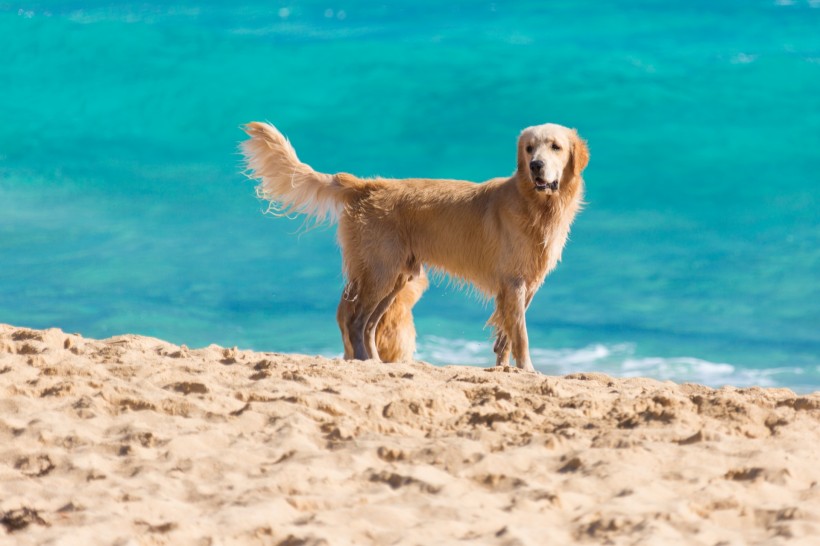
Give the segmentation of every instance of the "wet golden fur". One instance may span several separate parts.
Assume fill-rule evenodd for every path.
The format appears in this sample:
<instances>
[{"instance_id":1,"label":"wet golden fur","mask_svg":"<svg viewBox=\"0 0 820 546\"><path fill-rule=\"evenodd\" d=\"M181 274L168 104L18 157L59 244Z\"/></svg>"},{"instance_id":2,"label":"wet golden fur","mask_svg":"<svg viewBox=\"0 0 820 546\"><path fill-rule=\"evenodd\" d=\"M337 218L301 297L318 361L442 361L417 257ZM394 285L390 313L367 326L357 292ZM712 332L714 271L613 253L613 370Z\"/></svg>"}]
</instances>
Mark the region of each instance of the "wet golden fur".
<instances>
[{"instance_id":1,"label":"wet golden fur","mask_svg":"<svg viewBox=\"0 0 820 546\"><path fill-rule=\"evenodd\" d=\"M354 358L380 360L376 330L386 312L391 312L395 298L422 274L424 264L469 283L494 300L496 307L488 322L495 328L497 364L507 364L511 353L520 369L532 370L524 313L536 291L559 261L572 222L581 205L583 193L582 173L589 159L587 146L574 130L550 123L525 129L519 137L516 172L508 178L496 178L480 184L454 180L422 179L364 179L345 173L323 175L300 161L289 142L277 129L267 123L252 122L244 128L251 138L242 144L251 177L262 179L257 192L286 212L304 213L321 221L339 222L338 235L348 285L345 292L348 305L341 305L337 316Z\"/></svg>"}]
</instances>

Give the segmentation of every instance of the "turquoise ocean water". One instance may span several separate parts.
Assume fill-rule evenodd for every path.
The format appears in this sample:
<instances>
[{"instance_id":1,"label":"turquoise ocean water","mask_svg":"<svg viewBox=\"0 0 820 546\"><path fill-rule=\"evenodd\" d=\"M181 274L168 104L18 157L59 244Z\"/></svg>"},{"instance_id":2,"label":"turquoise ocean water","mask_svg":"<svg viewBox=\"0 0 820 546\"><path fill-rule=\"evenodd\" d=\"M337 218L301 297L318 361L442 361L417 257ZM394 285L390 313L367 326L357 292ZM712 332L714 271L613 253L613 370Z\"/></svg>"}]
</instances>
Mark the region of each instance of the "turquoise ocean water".
<instances>
[{"instance_id":1,"label":"turquoise ocean water","mask_svg":"<svg viewBox=\"0 0 820 546\"><path fill-rule=\"evenodd\" d=\"M473 2L324 0L304 2L0 2L0 322L40 328L57 327L96 338L135 332L197 347L208 344L335 355L342 351L333 315L343 282L334 228L296 234L301 222L264 216L252 183L240 174L240 124L252 120L271 120L289 136L303 160L321 171L397 177L422 176L480 180L513 172L516 135L523 127L549 121L576 127L589 142L593 158L586 173L588 207L577 219L561 265L536 296L528 315L534 363L545 373L597 370L711 384L787 386L803 392L820 389L820 4L815 0ZM416 309L420 357L434 363L490 364L492 353L484 325L490 306L444 282L430 290Z\"/></svg>"}]
</instances>

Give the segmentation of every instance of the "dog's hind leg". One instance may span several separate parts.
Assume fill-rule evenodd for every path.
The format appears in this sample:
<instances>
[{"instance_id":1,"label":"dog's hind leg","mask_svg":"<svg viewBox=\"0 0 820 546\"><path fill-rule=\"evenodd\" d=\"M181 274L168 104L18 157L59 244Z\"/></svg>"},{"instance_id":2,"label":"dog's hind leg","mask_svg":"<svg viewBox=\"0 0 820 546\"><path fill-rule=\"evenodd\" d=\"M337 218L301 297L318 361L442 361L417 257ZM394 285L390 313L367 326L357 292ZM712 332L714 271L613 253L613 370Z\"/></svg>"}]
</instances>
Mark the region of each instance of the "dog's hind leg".
<instances>
[{"instance_id":1,"label":"dog's hind leg","mask_svg":"<svg viewBox=\"0 0 820 546\"><path fill-rule=\"evenodd\" d=\"M420 264L414 275L409 278L379 321L376 327L376 343L380 359L384 362L408 362L413 360L416 347L416 332L413 320L412 310L428 286L428 280Z\"/></svg>"},{"instance_id":2,"label":"dog's hind leg","mask_svg":"<svg viewBox=\"0 0 820 546\"><path fill-rule=\"evenodd\" d=\"M353 349L353 358L360 360L373 359L379 360L378 352L375 341L376 326L379 320L404 284L400 284L394 275L379 282L367 277L356 280L358 292L353 314L349 316L348 325L349 338Z\"/></svg>"},{"instance_id":3,"label":"dog's hind leg","mask_svg":"<svg viewBox=\"0 0 820 546\"><path fill-rule=\"evenodd\" d=\"M406 285L408 278L404 275L400 275L392 291L384 298L379 303L370 315L365 327L365 338L368 351L373 359L378 357L381 361L381 356L378 352L378 346L376 339L377 327L382 318L394 301L396 297Z\"/></svg>"}]
</instances>

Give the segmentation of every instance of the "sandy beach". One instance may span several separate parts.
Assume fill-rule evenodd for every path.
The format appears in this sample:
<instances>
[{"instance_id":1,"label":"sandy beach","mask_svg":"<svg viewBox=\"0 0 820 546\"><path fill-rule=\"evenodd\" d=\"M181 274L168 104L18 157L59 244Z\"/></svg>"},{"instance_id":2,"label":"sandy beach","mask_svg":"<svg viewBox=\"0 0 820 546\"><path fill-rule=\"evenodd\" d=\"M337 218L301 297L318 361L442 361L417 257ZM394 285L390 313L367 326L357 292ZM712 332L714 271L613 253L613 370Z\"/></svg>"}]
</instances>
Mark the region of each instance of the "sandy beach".
<instances>
[{"instance_id":1,"label":"sandy beach","mask_svg":"<svg viewBox=\"0 0 820 546\"><path fill-rule=\"evenodd\" d=\"M574 541L619 544L816 544L820 533L820 392L800 397L785 389L720 389L643 379L616 379L591 372L552 378L505 369L413 364L392 365L240 350L215 346L194 350L152 338L128 335L97 341L54 329L39 331L0 324L0 544L452 544L566 544Z\"/></svg>"}]
</instances>

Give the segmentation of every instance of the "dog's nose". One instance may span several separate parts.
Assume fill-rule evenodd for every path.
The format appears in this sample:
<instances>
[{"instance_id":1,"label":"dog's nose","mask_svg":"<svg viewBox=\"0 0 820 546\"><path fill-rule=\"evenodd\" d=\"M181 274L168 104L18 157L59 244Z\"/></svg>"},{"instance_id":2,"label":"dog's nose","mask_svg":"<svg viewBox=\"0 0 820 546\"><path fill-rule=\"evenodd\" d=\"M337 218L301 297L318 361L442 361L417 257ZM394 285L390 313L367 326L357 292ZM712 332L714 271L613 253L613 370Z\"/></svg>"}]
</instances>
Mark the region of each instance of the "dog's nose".
<instances>
[{"instance_id":1,"label":"dog's nose","mask_svg":"<svg viewBox=\"0 0 820 546\"><path fill-rule=\"evenodd\" d=\"M530 162L530 167L531 171L537 171L541 170L544 166L544 162L541 160L534 160Z\"/></svg>"}]
</instances>

